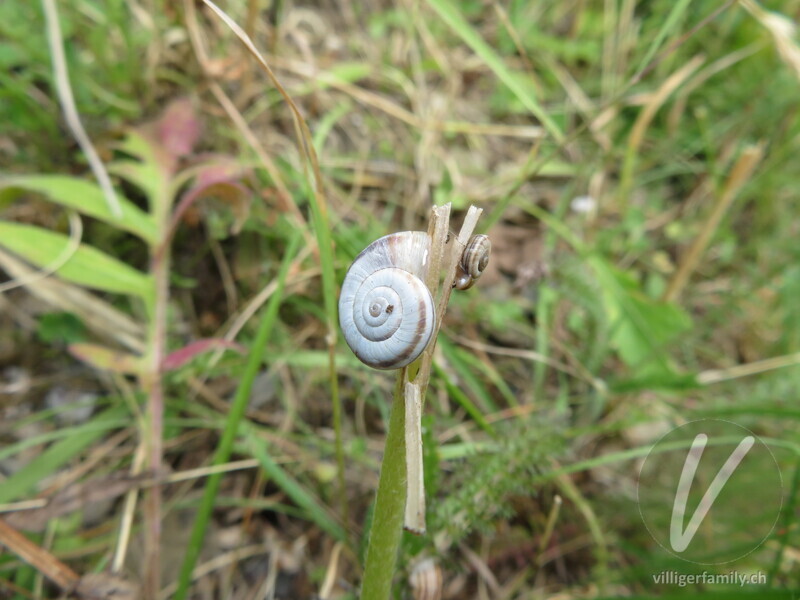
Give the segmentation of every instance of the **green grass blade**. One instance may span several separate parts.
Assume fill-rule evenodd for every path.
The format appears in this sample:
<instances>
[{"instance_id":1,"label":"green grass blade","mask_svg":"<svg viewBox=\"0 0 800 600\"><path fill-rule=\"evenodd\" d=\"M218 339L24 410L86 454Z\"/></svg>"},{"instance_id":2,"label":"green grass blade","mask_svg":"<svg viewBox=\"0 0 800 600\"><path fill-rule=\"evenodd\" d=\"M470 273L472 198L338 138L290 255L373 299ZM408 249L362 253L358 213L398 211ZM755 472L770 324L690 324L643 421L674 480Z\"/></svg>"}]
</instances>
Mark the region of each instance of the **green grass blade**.
<instances>
[{"instance_id":1,"label":"green grass blade","mask_svg":"<svg viewBox=\"0 0 800 600\"><path fill-rule=\"evenodd\" d=\"M658 33L651 44L636 70L637 75L643 72L663 43L665 38L674 30L683 14L691 2L691 0L678 0L674 5L668 16L664 21Z\"/></svg>"},{"instance_id":2,"label":"green grass blade","mask_svg":"<svg viewBox=\"0 0 800 600\"><path fill-rule=\"evenodd\" d=\"M787 547L790 545L790 534L800 495L800 455L798 455L798 459L795 464L794 473L788 495L788 500L783 508L781 518L781 522L776 536L777 540L777 547L774 560L768 574L767 583L768 587L772 587L780 572L781 565L783 562Z\"/></svg>"},{"instance_id":3,"label":"green grass blade","mask_svg":"<svg viewBox=\"0 0 800 600\"><path fill-rule=\"evenodd\" d=\"M476 369L475 365L468 364L467 353L456 347L446 340L440 340L440 346L443 354L449 363L457 373L461 380L459 388L472 391L475 397L480 401L485 412L493 412L497 410L497 406L486 388L476 375Z\"/></svg>"},{"instance_id":4,"label":"green grass blade","mask_svg":"<svg viewBox=\"0 0 800 600\"><path fill-rule=\"evenodd\" d=\"M22 468L6 479L0 487L0 503L10 502L24 497L30 493L38 482L56 472L59 468L96 441L110 430L128 425L130 420L124 419L125 411L123 407L117 406L105 411L92 418L91 422L58 433L64 434L64 438L54 443Z\"/></svg>"},{"instance_id":5,"label":"green grass blade","mask_svg":"<svg viewBox=\"0 0 800 600\"><path fill-rule=\"evenodd\" d=\"M123 216L117 217L111 212L101 189L93 183L72 177L57 175L24 175L0 179L0 198L15 194L20 190L32 191L46 196L50 201L75 210L88 216L96 218L113 226L137 235L150 245L154 245L156 241L156 228L152 218L128 200L117 194Z\"/></svg>"},{"instance_id":6,"label":"green grass blade","mask_svg":"<svg viewBox=\"0 0 800 600\"><path fill-rule=\"evenodd\" d=\"M556 123L549 117L544 109L537 100L532 86L528 84L524 74L516 73L509 69L502 58L479 36L454 4L449 0L427 0L431 6L451 29L482 59L498 78L542 124L556 141L560 143L564 140L564 134Z\"/></svg>"},{"instance_id":7,"label":"green grass blade","mask_svg":"<svg viewBox=\"0 0 800 600\"><path fill-rule=\"evenodd\" d=\"M643 458L649 455L671 452L677 450L687 450L691 447L692 441L683 440L675 442L667 442L659 444L655 447L651 445L644 445L620 451L612 452L580 461L541 474L541 481L548 481L560 475L576 473L601 466ZM787 440L760 436L759 440L771 447L785 449L800 457L800 444ZM707 446L738 444L742 440L729 436L719 436L708 438Z\"/></svg>"},{"instance_id":8,"label":"green grass blade","mask_svg":"<svg viewBox=\"0 0 800 600\"><path fill-rule=\"evenodd\" d=\"M336 280L333 256L333 245L326 205L322 202L321 190L309 195L313 226L319 250L325 312L328 329L328 367L335 438L339 503L342 517L346 521L347 502L346 493L344 453L342 438L342 415L341 402L338 391L338 371L336 367L336 343L338 328L338 314ZM313 144L310 138L306 143Z\"/></svg>"},{"instance_id":9,"label":"green grass blade","mask_svg":"<svg viewBox=\"0 0 800 600\"><path fill-rule=\"evenodd\" d=\"M128 294L145 298L149 297L152 287L152 278L91 246L80 244L69 260L56 271L57 275L68 281L99 290L116 293ZM70 237L33 226L0 221L0 245L39 267L45 268L56 263L71 243Z\"/></svg>"},{"instance_id":10,"label":"green grass blade","mask_svg":"<svg viewBox=\"0 0 800 600\"><path fill-rule=\"evenodd\" d=\"M459 404L465 409L470 416L484 431L493 436L495 435L494 429L491 424L487 421L481 412L464 392L456 385L451 381L447 373L434 361L433 366L435 371L444 383L449 395Z\"/></svg>"},{"instance_id":11,"label":"green grass blade","mask_svg":"<svg viewBox=\"0 0 800 600\"><path fill-rule=\"evenodd\" d=\"M301 239L299 232L295 231L287 247L277 277L277 287L270 299L265 310L245 366L241 381L230 409L219 444L212 460L212 465L218 465L228 461L232 451L236 435L245 413L255 377L261 367L272 330L277 318L290 265L297 252ZM177 600L185 599L188 591L193 570L200 552L223 474L213 474L207 480L201 504L196 516L190 539L179 575L177 591L173 597Z\"/></svg>"},{"instance_id":12,"label":"green grass blade","mask_svg":"<svg viewBox=\"0 0 800 600\"><path fill-rule=\"evenodd\" d=\"M270 457L266 442L256 436L252 429L244 434L246 443L252 454L260 463L263 469L290 498L307 513L311 520L337 540L345 542L347 535L341 525L334 520L309 492Z\"/></svg>"}]
</instances>

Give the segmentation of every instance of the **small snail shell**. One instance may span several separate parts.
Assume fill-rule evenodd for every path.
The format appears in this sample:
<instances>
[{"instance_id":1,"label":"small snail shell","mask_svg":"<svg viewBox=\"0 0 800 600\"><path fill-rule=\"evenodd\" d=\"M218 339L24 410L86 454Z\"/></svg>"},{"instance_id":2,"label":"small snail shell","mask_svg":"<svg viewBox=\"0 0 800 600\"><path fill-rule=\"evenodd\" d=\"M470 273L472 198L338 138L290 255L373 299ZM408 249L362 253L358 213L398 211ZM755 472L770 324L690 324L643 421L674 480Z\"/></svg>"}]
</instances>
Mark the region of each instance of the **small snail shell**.
<instances>
[{"instance_id":1,"label":"small snail shell","mask_svg":"<svg viewBox=\"0 0 800 600\"><path fill-rule=\"evenodd\" d=\"M359 254L350 267L343 283L339 301L339 320L346 341L358 358L366 364L378 369L396 369L408 365L420 355L431 340L435 324L435 311L432 296L424 281L429 266L430 240L426 232L402 232L385 236L375 241Z\"/></svg>"},{"instance_id":2,"label":"small snail shell","mask_svg":"<svg viewBox=\"0 0 800 600\"><path fill-rule=\"evenodd\" d=\"M456 279L454 285L457 289L462 290L469 289L482 274L488 263L491 251L491 243L487 235L478 234L471 237L463 253L457 268Z\"/></svg>"},{"instance_id":3,"label":"small snail shell","mask_svg":"<svg viewBox=\"0 0 800 600\"><path fill-rule=\"evenodd\" d=\"M413 595L415 600L441 600L443 585L443 578L441 568L430 558L426 558L415 565L409 577L409 583L412 589Z\"/></svg>"}]
</instances>

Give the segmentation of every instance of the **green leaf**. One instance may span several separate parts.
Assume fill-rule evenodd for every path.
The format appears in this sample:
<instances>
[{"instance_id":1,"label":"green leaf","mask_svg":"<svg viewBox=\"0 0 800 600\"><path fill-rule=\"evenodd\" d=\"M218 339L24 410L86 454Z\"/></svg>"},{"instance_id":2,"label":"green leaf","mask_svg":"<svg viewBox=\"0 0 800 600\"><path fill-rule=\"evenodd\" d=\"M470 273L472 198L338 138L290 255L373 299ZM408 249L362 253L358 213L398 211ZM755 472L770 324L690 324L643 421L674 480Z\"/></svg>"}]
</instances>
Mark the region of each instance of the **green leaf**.
<instances>
[{"instance_id":1,"label":"green leaf","mask_svg":"<svg viewBox=\"0 0 800 600\"><path fill-rule=\"evenodd\" d=\"M108 165L108 170L134 184L141 189L148 198L150 203L151 213L154 209L154 203L161 202L168 191L169 174L170 166L161 167L169 162L169 158L164 152L160 152L150 141L136 131L130 131L117 147L122 152L129 155L136 160L122 159L113 162Z\"/></svg>"},{"instance_id":2,"label":"green leaf","mask_svg":"<svg viewBox=\"0 0 800 600\"><path fill-rule=\"evenodd\" d=\"M595 272L603 288L603 299L611 327L611 342L624 362L635 371L637 378L674 373L665 348L678 335L691 327L691 320L688 314L676 305L651 299L642 293L637 284L631 277L613 266L597 255L588 256L588 262Z\"/></svg>"},{"instance_id":3,"label":"green leaf","mask_svg":"<svg viewBox=\"0 0 800 600\"><path fill-rule=\"evenodd\" d=\"M156 241L156 227L152 218L125 198L118 195L123 217L116 217L108 208L104 194L98 186L84 180L61 175L24 175L4 178L0 179L0 191L5 191L0 198L17 193L21 190L27 190L39 193L47 197L52 202L71 208L138 236L153 246Z\"/></svg>"},{"instance_id":4,"label":"green leaf","mask_svg":"<svg viewBox=\"0 0 800 600\"><path fill-rule=\"evenodd\" d=\"M542 124L558 143L564 140L564 135L560 128L548 115L546 111L537 100L535 92L530 84L529 79L523 74L515 72L509 69L501 56L482 38L464 17L456 6L449 0L428 0L428 2L445 22L486 64L506 87L511 90L524 107L532 113Z\"/></svg>"},{"instance_id":5,"label":"green leaf","mask_svg":"<svg viewBox=\"0 0 800 600\"><path fill-rule=\"evenodd\" d=\"M120 261L90 246L80 244L69 260L56 271L57 275L66 280L88 287L104 291L134 295L147 299L152 293L152 281L150 277ZM0 246L4 247L37 266L44 268L55 263L63 254L71 242L67 236L29 225L0 221Z\"/></svg>"},{"instance_id":6,"label":"green leaf","mask_svg":"<svg viewBox=\"0 0 800 600\"><path fill-rule=\"evenodd\" d=\"M86 337L86 327L82 320L74 314L69 312L55 312L43 314L39 320L37 330L37 334L40 339L46 343L51 344L59 342L73 343L83 341Z\"/></svg>"}]
</instances>

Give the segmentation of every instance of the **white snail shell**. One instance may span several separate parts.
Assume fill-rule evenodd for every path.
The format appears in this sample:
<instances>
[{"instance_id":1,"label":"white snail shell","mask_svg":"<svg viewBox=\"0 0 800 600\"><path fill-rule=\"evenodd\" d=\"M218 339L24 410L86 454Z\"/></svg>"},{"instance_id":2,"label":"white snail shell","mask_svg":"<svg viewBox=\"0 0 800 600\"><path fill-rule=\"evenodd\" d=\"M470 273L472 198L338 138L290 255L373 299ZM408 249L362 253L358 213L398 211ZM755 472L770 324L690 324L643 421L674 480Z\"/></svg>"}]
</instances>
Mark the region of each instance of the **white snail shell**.
<instances>
[{"instance_id":1,"label":"white snail shell","mask_svg":"<svg viewBox=\"0 0 800 600\"><path fill-rule=\"evenodd\" d=\"M464 290L469 289L482 274L488 264L491 251L491 243L487 235L478 234L471 237L462 255L457 268L456 279L454 285L458 290Z\"/></svg>"},{"instance_id":2,"label":"white snail shell","mask_svg":"<svg viewBox=\"0 0 800 600\"><path fill-rule=\"evenodd\" d=\"M435 327L435 310L431 293L424 282L428 269L430 254L430 239L426 232L402 232L385 236L375 241L357 256L346 275L339 298L339 320L346 341L361 362L378 369L397 369L410 364L421 354L430 341Z\"/></svg>"}]
</instances>

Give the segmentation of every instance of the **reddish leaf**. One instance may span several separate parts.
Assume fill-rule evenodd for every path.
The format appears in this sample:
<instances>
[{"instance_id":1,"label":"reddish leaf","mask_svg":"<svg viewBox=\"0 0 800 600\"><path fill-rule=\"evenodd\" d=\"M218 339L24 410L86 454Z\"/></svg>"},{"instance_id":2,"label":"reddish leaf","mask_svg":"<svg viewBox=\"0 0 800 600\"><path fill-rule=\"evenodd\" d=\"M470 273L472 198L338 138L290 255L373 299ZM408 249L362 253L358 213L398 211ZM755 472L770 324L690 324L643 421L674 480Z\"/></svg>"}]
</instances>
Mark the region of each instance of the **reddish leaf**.
<instances>
[{"instance_id":1,"label":"reddish leaf","mask_svg":"<svg viewBox=\"0 0 800 600\"><path fill-rule=\"evenodd\" d=\"M222 161L198 165L192 170L195 175L194 184L183 195L173 215L172 224L173 229L191 206L199 200L208 197L213 197L220 200L230 206L236 220L233 233L237 233L241 226L247 220L252 192L240 182L247 172L236 163Z\"/></svg>"},{"instance_id":2,"label":"reddish leaf","mask_svg":"<svg viewBox=\"0 0 800 600\"><path fill-rule=\"evenodd\" d=\"M215 349L222 348L235 350L242 354L246 352L246 348L239 344L218 338L208 338L193 342L184 347L169 354L164 360L162 364L162 370L167 371L178 369L199 354Z\"/></svg>"},{"instance_id":3,"label":"reddish leaf","mask_svg":"<svg viewBox=\"0 0 800 600\"><path fill-rule=\"evenodd\" d=\"M172 101L166 108L156 124L156 132L157 140L170 155L177 157L184 157L191 153L200 136L201 128L200 123L191 101L187 98L182 98Z\"/></svg>"}]
</instances>

